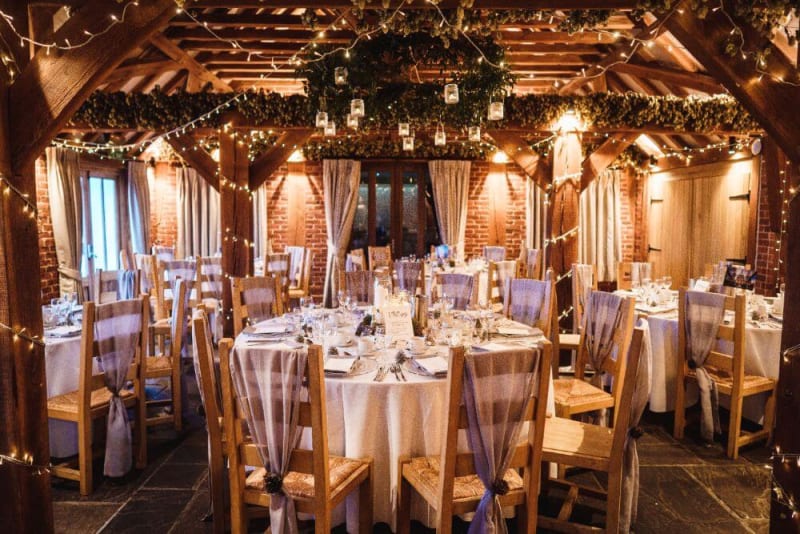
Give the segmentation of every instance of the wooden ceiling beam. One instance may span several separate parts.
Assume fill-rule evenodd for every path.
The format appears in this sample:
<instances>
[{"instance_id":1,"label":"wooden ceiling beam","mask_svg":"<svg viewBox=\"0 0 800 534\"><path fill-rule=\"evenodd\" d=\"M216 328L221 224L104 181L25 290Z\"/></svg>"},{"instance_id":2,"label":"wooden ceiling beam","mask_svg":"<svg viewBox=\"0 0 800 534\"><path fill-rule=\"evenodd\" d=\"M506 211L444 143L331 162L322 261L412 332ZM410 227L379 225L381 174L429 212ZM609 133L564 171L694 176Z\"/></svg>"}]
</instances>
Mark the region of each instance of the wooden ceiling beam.
<instances>
[{"instance_id":1,"label":"wooden ceiling beam","mask_svg":"<svg viewBox=\"0 0 800 534\"><path fill-rule=\"evenodd\" d=\"M753 59L744 60L737 54L732 56L724 53L722 47L732 29L725 13L709 12L707 17L701 20L687 5L683 12L677 11L665 21L665 26L704 66L708 72L724 86L754 117L795 163L800 163L800 113L797 109L797 104L800 100L800 87L782 83L770 76L765 76L759 81L760 74ZM775 76L781 76L785 79L797 79L797 73L792 63L778 49L769 54L767 70ZM766 44L756 31L746 23L738 21L742 36L749 48L757 49Z\"/></svg>"},{"instance_id":2,"label":"wooden ceiling beam","mask_svg":"<svg viewBox=\"0 0 800 534\"><path fill-rule=\"evenodd\" d=\"M627 62L629 63L619 63L611 66L610 70L648 80L655 80L704 92L710 94L716 94L725 92L724 87L712 77L702 73L685 71L674 69L656 64L642 64Z\"/></svg>"},{"instance_id":3,"label":"wooden ceiling beam","mask_svg":"<svg viewBox=\"0 0 800 534\"><path fill-rule=\"evenodd\" d=\"M239 14L217 13L205 13L197 17L202 23L214 28L242 28L246 27L267 28L273 29L278 27L296 30L308 30L309 26L300 16L292 15L276 15L265 13L248 13L246 17ZM197 27L199 23L182 13L170 22L170 27ZM318 23L319 27L326 27L335 21L334 17L318 17Z\"/></svg>"},{"instance_id":4,"label":"wooden ceiling beam","mask_svg":"<svg viewBox=\"0 0 800 534\"><path fill-rule=\"evenodd\" d=\"M249 178L251 191L258 189L280 166L284 164L295 150L302 147L316 131L312 128L285 131L278 139L274 146L250 164L250 171Z\"/></svg>"},{"instance_id":5,"label":"wooden ceiling beam","mask_svg":"<svg viewBox=\"0 0 800 534\"><path fill-rule=\"evenodd\" d=\"M150 75L155 75L174 70L180 70L181 66L172 60L155 60L128 64L124 64L114 70L114 72L107 78L107 82L126 80L137 76Z\"/></svg>"},{"instance_id":6,"label":"wooden ceiling beam","mask_svg":"<svg viewBox=\"0 0 800 534\"><path fill-rule=\"evenodd\" d=\"M153 36L150 40L151 44L157 48L171 59L188 70L191 75L196 77L204 83L210 83L217 90L223 92L228 92L233 91L231 87L208 70L184 50L161 34Z\"/></svg>"},{"instance_id":7,"label":"wooden ceiling beam","mask_svg":"<svg viewBox=\"0 0 800 534\"><path fill-rule=\"evenodd\" d=\"M128 11L125 23L117 26L113 32L97 35L83 47L71 50L46 53L45 48L40 50L9 90L9 121L14 134L10 142L15 173L29 167L99 84L105 80L130 52L143 44L151 35L165 26L175 13L173 0L151 0ZM107 24L108 8L106 0L89 0L80 12L71 18L56 32L54 39L58 42L80 42L85 39L84 28Z\"/></svg>"},{"instance_id":8,"label":"wooden ceiling beam","mask_svg":"<svg viewBox=\"0 0 800 534\"><path fill-rule=\"evenodd\" d=\"M190 166L216 190L219 191L219 166L211 157L205 149L197 145L194 138L190 135L182 135L180 136L171 136L166 140L179 156Z\"/></svg>"},{"instance_id":9,"label":"wooden ceiling beam","mask_svg":"<svg viewBox=\"0 0 800 534\"><path fill-rule=\"evenodd\" d=\"M192 42L199 41L214 41L219 42L219 38L231 41L246 42L254 41L258 42L295 43L305 44L312 41L323 44L349 44L355 40L357 35L349 30L329 30L325 32L324 36L320 36L318 31L300 30L278 30L272 29L268 30L245 27L246 28L226 28L214 30L214 34L203 28L177 28L169 30L166 34L169 39ZM242 17L243 21L247 21L247 17Z\"/></svg>"},{"instance_id":10,"label":"wooden ceiling beam","mask_svg":"<svg viewBox=\"0 0 800 534\"><path fill-rule=\"evenodd\" d=\"M635 141L638 136L629 134L613 134L603 143L589 156L585 158L582 165L581 190L583 190L606 169Z\"/></svg>"},{"instance_id":11,"label":"wooden ceiling beam","mask_svg":"<svg viewBox=\"0 0 800 534\"><path fill-rule=\"evenodd\" d=\"M567 10L586 9L631 10L637 7L636 0L475 0L471 9L540 9ZM353 8L352 0L201 0L197 0L189 7L198 8L254 9L300 8L323 9L330 9ZM432 5L425 2L406 3L395 0L390 0L389 5L384 5L380 2L368 3L364 8L378 10L402 8L410 10L415 9L433 9ZM437 4L442 9L454 9L460 6L459 0L443 0Z\"/></svg>"},{"instance_id":12,"label":"wooden ceiling beam","mask_svg":"<svg viewBox=\"0 0 800 534\"><path fill-rule=\"evenodd\" d=\"M551 184L552 172L548 163L537 153L531 149L529 145L522 136L516 133L503 130L492 129L487 132L494 142L496 146L504 152L510 158L541 188L546 189Z\"/></svg>"}]
</instances>

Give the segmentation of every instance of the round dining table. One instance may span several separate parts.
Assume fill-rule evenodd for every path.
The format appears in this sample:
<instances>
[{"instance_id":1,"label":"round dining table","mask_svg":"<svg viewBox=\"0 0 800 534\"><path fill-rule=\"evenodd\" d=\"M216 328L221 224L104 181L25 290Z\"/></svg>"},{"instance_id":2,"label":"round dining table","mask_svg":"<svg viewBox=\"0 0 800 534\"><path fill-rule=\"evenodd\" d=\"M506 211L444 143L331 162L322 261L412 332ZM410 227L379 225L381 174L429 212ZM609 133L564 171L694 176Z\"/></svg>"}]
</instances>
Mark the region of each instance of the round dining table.
<instances>
[{"instance_id":1,"label":"round dining table","mask_svg":"<svg viewBox=\"0 0 800 534\"><path fill-rule=\"evenodd\" d=\"M447 405L446 377L438 378L412 373L406 365L403 373L405 380L389 372L382 381L376 381L376 370L352 376L326 374L325 383L329 451L331 455L355 458L370 457L374 460L373 481L373 521L387 523L393 529L397 505L398 459L402 456L430 456L441 454ZM334 523L346 520L350 532L357 532L358 518L357 496L353 495L334 514ZM412 517L427 525L434 525L434 513L420 499L412 501ZM244 332L235 340L234 351L252 350L259 345ZM447 357L449 348L444 345L428 348L425 357L437 355ZM548 414L555 413L552 386L547 401ZM539 337L513 339L515 343L534 343ZM282 317L255 325L282 324ZM466 448L465 436L461 436L458 447ZM399 349L393 348L384 358L390 359ZM344 350L356 352L355 345Z\"/></svg>"}]
</instances>

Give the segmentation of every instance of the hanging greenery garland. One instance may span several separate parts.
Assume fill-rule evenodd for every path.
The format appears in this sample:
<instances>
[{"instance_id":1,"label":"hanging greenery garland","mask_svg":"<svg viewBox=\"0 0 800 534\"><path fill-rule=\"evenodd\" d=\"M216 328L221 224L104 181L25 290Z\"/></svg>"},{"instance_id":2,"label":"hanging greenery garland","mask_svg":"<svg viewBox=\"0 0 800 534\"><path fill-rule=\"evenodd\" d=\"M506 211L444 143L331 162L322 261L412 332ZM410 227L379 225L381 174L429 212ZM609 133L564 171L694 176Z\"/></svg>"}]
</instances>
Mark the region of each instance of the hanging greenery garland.
<instances>
[{"instance_id":1,"label":"hanging greenery garland","mask_svg":"<svg viewBox=\"0 0 800 534\"><path fill-rule=\"evenodd\" d=\"M493 146L486 143L460 142L451 142L443 146L434 146L432 139L415 138L415 146L413 151L403 151L401 140L389 137L367 138L356 135L310 142L302 149L307 160L318 161L324 159L372 159L376 158L399 159L439 159L484 160L494 150Z\"/></svg>"}]
</instances>

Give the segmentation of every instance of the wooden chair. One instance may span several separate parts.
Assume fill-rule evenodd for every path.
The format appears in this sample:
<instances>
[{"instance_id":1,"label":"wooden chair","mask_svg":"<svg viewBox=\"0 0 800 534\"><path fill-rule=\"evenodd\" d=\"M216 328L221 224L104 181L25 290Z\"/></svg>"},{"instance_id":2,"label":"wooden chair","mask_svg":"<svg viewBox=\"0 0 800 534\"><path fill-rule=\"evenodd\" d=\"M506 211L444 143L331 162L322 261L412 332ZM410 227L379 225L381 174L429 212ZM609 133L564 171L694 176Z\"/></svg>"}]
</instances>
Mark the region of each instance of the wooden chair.
<instances>
[{"instance_id":1,"label":"wooden chair","mask_svg":"<svg viewBox=\"0 0 800 534\"><path fill-rule=\"evenodd\" d=\"M390 245L384 246L368 246L368 250L369 270L373 271L384 270L391 270L392 266L392 254Z\"/></svg>"},{"instance_id":2,"label":"wooden chair","mask_svg":"<svg viewBox=\"0 0 800 534\"><path fill-rule=\"evenodd\" d=\"M486 294L486 301L488 305L497 310L501 310L504 302L506 285L508 281L516 277L518 269L518 265L516 260L505 260L503 261L489 261L488 266Z\"/></svg>"},{"instance_id":3,"label":"wooden chair","mask_svg":"<svg viewBox=\"0 0 800 534\"><path fill-rule=\"evenodd\" d=\"M396 277L396 287L407 292L411 295L425 292L425 262L419 261L396 260L394 263L394 269Z\"/></svg>"},{"instance_id":4,"label":"wooden chair","mask_svg":"<svg viewBox=\"0 0 800 534\"><path fill-rule=\"evenodd\" d=\"M373 462L371 458L353 459L329 456L322 347L311 344L307 350L307 362L303 372L308 390L308 401L300 402L298 428L311 428L311 449L296 448L291 451L291 461L289 471L283 479L282 490L295 501L296 512L313 514L315 519L315 533L328 534L331 530L331 511L351 493L358 490L359 508L359 533L372 533L372 476ZM254 444L246 442L244 434L246 419L242 408L248 400L239 396L234 385L230 359L221 357L220 361L225 435L227 439L231 504L231 527L234 534L247 532L247 505L269 507L270 494L265 491L266 471L260 467L247 476L244 467L264 465ZM245 381L253 369L234 368L239 378Z\"/></svg>"},{"instance_id":5,"label":"wooden chair","mask_svg":"<svg viewBox=\"0 0 800 534\"><path fill-rule=\"evenodd\" d=\"M507 280L503 310L505 316L515 321L540 329L546 338L553 343L556 331L553 327L553 314L556 308L556 294L553 280L549 279L544 281L540 280L521 278L515 278ZM558 377L558 359L554 357L552 361L554 367L553 378Z\"/></svg>"},{"instance_id":6,"label":"wooden chair","mask_svg":"<svg viewBox=\"0 0 800 534\"><path fill-rule=\"evenodd\" d=\"M591 332L593 323L598 320L596 312L585 316L575 366L575 377L554 379L554 393L556 413L558 417L569 418L575 415L618 406L621 390L618 385L625 374L626 359L619 356L627 354L631 341L634 324L634 312L635 302L633 298L621 298L622 302L614 322L615 330L609 346L604 349L608 351L600 370L595 370L595 373L605 373L613 383L610 394L600 385L593 385L585 380L586 369L591 365L588 346L592 341L586 339ZM599 299L610 295L600 292L592 292L588 298L593 302L588 306L593 306ZM614 418L618 417L619 411L614 409Z\"/></svg>"},{"instance_id":7,"label":"wooden chair","mask_svg":"<svg viewBox=\"0 0 800 534\"><path fill-rule=\"evenodd\" d=\"M650 278L652 271L652 263L644 262L619 262L617 266L617 290L631 290L634 281L640 283L645 278Z\"/></svg>"},{"instance_id":8,"label":"wooden chair","mask_svg":"<svg viewBox=\"0 0 800 534\"><path fill-rule=\"evenodd\" d=\"M135 268L140 272L139 285L138 290L140 294L146 294L151 297L151 303L155 298L155 293L157 270L157 262L155 256L146 254L134 254L134 258Z\"/></svg>"},{"instance_id":9,"label":"wooden chair","mask_svg":"<svg viewBox=\"0 0 800 534\"><path fill-rule=\"evenodd\" d=\"M256 322L281 315L283 310L280 294L276 289L276 280L271 276L248 278L235 277L231 278L233 315L234 336L238 336L242 329L252 322Z\"/></svg>"},{"instance_id":10,"label":"wooden chair","mask_svg":"<svg viewBox=\"0 0 800 534\"><path fill-rule=\"evenodd\" d=\"M158 261L170 261L175 260L175 252L174 247L154 245L152 247L152 253Z\"/></svg>"},{"instance_id":11,"label":"wooden chair","mask_svg":"<svg viewBox=\"0 0 800 534\"><path fill-rule=\"evenodd\" d=\"M298 287L301 279L305 258L307 251L306 247L298 246L286 246L285 253L289 255L289 264L288 271L290 283L290 287Z\"/></svg>"},{"instance_id":12,"label":"wooden chair","mask_svg":"<svg viewBox=\"0 0 800 534\"><path fill-rule=\"evenodd\" d=\"M299 278L296 287L290 286L288 290L288 296L291 301L310 296L310 290L311 270L314 254L313 250L306 248L303 258L303 263L301 267Z\"/></svg>"},{"instance_id":13,"label":"wooden chair","mask_svg":"<svg viewBox=\"0 0 800 534\"><path fill-rule=\"evenodd\" d=\"M269 254L267 258L265 274L272 275L276 282L276 286L279 291L282 303L288 303L289 299L290 278L289 273L290 258L288 254L284 253L282 254Z\"/></svg>"},{"instance_id":14,"label":"wooden chair","mask_svg":"<svg viewBox=\"0 0 800 534\"><path fill-rule=\"evenodd\" d=\"M458 431L469 428L469 416L463 401L465 358L463 348L451 349L448 379L447 415L444 420L445 428L441 455L437 457L399 458L399 471L401 480L398 490L397 534L408 534L410 525L410 507L412 490L421 496L437 513L436 533L449 533L452 529L452 516L475 511L486 490L476 473L473 452L458 452ZM552 346L546 341L537 357L532 349L521 349L476 355L473 369L480 378L504 376L512 371L502 364L511 359L532 364L526 371L531 372L530 397L526 410L526 399L519 397L512 420L527 422L527 439L513 446L512 459L503 478L508 488L507 493L497 496L502 507L520 506L522 510L518 518L519 532L536 532L541 464L541 456L546 404L549 386L549 373L545 372L551 364ZM511 399L504 398L499 387L494 400L506 410L506 404L512 404ZM478 359L485 359L485 366Z\"/></svg>"},{"instance_id":15,"label":"wooden chair","mask_svg":"<svg viewBox=\"0 0 800 534\"><path fill-rule=\"evenodd\" d=\"M505 261L506 257L506 248L503 246L483 246L483 256L487 261L492 262L496 262Z\"/></svg>"},{"instance_id":16,"label":"wooden chair","mask_svg":"<svg viewBox=\"0 0 800 534\"><path fill-rule=\"evenodd\" d=\"M538 279L542 279L542 271L543 255L541 249L529 248L522 246L519 260L520 270L518 277L523 278Z\"/></svg>"},{"instance_id":17,"label":"wooden chair","mask_svg":"<svg viewBox=\"0 0 800 534\"><path fill-rule=\"evenodd\" d=\"M97 269L92 282L93 284L92 299L97 304L104 304L121 300L128 300L140 294L138 291L140 286L139 274L138 270L128 271L123 270L107 271L101 269Z\"/></svg>"},{"instance_id":18,"label":"wooden chair","mask_svg":"<svg viewBox=\"0 0 800 534\"><path fill-rule=\"evenodd\" d=\"M346 263L346 271L363 270L367 270L366 258L362 249L353 249L347 254Z\"/></svg>"},{"instance_id":19,"label":"wooden chair","mask_svg":"<svg viewBox=\"0 0 800 534\"><path fill-rule=\"evenodd\" d=\"M346 292L359 303L364 304L369 304L373 302L374 280L374 271L353 271L344 273L344 287Z\"/></svg>"},{"instance_id":20,"label":"wooden chair","mask_svg":"<svg viewBox=\"0 0 800 534\"><path fill-rule=\"evenodd\" d=\"M182 428L182 404L181 359L185 331L188 300L188 293L192 283L179 279L175 282L172 313L170 318L149 325L151 338L159 336L162 341L159 345L160 352L153 351L142 363L142 375L144 379L169 378L171 397L168 401L160 400L153 400L147 401L147 405L160 405L166 402L172 405L172 414L164 414L146 418L146 426L153 426L172 423L176 431L180 432ZM165 350L167 338L169 342L169 350Z\"/></svg>"},{"instance_id":21,"label":"wooden chair","mask_svg":"<svg viewBox=\"0 0 800 534\"><path fill-rule=\"evenodd\" d=\"M222 298L223 272L222 270L221 257L198 257L196 262L195 289L196 287L195 302L196 305L203 304L209 313L216 310Z\"/></svg>"},{"instance_id":22,"label":"wooden chair","mask_svg":"<svg viewBox=\"0 0 800 534\"><path fill-rule=\"evenodd\" d=\"M578 350L578 346L580 342L580 334L579 330L582 323L586 296L589 291L597 291L597 276L596 265L576 264L572 265L571 273L573 320L573 334L559 334L559 348L566 350ZM591 281L587 280L589 271L591 274Z\"/></svg>"},{"instance_id":23,"label":"wooden chair","mask_svg":"<svg viewBox=\"0 0 800 534\"><path fill-rule=\"evenodd\" d=\"M720 324L716 336L717 340L703 366L716 384L719 393L730 396L730 413L726 454L729 458L736 459L742 446L764 439L771 442L775 418L777 381L766 377L745 374L745 358L746 298L743 294L735 297L725 297L725 309L734 311L733 324ZM686 422L685 411L686 397L686 380L696 380L696 371L688 366L689 355L687 344L687 291L682 287L679 291L678 344L675 421L673 434L677 440L683 438ZM741 426L743 398L763 393L769 394L765 406L764 423L762 429L754 432L742 431ZM719 342L732 344L732 353L724 353L719 350Z\"/></svg>"},{"instance_id":24,"label":"wooden chair","mask_svg":"<svg viewBox=\"0 0 800 534\"><path fill-rule=\"evenodd\" d=\"M543 486L542 493L545 497L552 486L566 491L567 496L556 518L539 515L538 526L548 531L567 532L581 532L600 531L616 533L619 529L624 468L623 461L626 441L629 437L632 399L636 384L636 377L641 349L642 331L637 329L632 338L629 350L621 354L620 359L625 360L625 373L621 377L620 391L612 430L606 427L558 417L548 417L545 422L542 456L542 460L607 473L608 479L607 491L598 490L557 479L547 480ZM606 499L606 515L605 530L569 521L577 500L583 494L598 499Z\"/></svg>"},{"instance_id":25,"label":"wooden chair","mask_svg":"<svg viewBox=\"0 0 800 534\"><path fill-rule=\"evenodd\" d=\"M469 274L447 273L437 272L435 276L435 284L438 298L442 298L446 296L454 298L454 309L461 310L465 310L477 301L477 284L474 275Z\"/></svg>"},{"instance_id":26,"label":"wooden chair","mask_svg":"<svg viewBox=\"0 0 800 534\"><path fill-rule=\"evenodd\" d=\"M79 481L81 496L87 496L92 492L93 484L92 422L108 416L113 395L106 385L106 377L104 373L94 374L93 367L95 358L101 358L115 350L110 341L114 335L114 322L120 318L137 318L142 328L137 339L129 340L136 345L124 380L132 384L132 388L121 388L118 393L126 408L135 407L134 434L135 447L134 454L135 467L141 469L146 466L147 454L144 391L144 385L141 370L142 357L146 354L149 305L147 297L99 305L89 301L84 303L80 349L79 390L49 398L47 402L47 418L75 422L78 428L78 447L77 470L70 461L52 467L52 476Z\"/></svg>"},{"instance_id":27,"label":"wooden chair","mask_svg":"<svg viewBox=\"0 0 800 534\"><path fill-rule=\"evenodd\" d=\"M174 260L170 261L157 261L157 303L156 308L161 310L158 314L160 315L151 328L150 333L151 353L164 353L166 339L171 335L171 324L170 319L174 306L173 286L178 279L184 280L187 284L187 297L189 301L188 308L196 307L196 295L195 282L197 274L197 267L195 261L189 260Z\"/></svg>"},{"instance_id":28,"label":"wooden chair","mask_svg":"<svg viewBox=\"0 0 800 534\"><path fill-rule=\"evenodd\" d=\"M206 315L203 310L197 310L192 317L193 353L194 368L206 420L208 439L208 452L210 497L214 532L220 534L224 532L226 512L224 488L227 482L225 475L225 466L227 459L227 443L223 426L223 411L221 401L221 388L218 382L212 343ZM219 341L219 358L227 361L232 347L232 339L225 338Z\"/></svg>"}]
</instances>

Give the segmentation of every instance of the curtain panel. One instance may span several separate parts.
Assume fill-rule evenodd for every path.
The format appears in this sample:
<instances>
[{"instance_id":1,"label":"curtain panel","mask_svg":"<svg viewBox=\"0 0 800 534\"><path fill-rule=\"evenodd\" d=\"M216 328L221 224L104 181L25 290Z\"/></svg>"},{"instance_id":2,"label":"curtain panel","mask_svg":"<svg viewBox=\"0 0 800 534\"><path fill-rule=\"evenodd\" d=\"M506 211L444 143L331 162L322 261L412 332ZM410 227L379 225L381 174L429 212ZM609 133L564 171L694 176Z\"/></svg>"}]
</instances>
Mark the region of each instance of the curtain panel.
<instances>
[{"instance_id":1,"label":"curtain panel","mask_svg":"<svg viewBox=\"0 0 800 534\"><path fill-rule=\"evenodd\" d=\"M151 237L150 226L150 195L147 174L147 166L145 162L131 161L128 165L127 201L130 226L130 238L132 253L137 254L148 254L150 250Z\"/></svg>"},{"instance_id":2,"label":"curtain panel","mask_svg":"<svg viewBox=\"0 0 800 534\"><path fill-rule=\"evenodd\" d=\"M468 195L471 165L471 161L449 160L433 160L428 163L433 192L435 209L442 242L456 248L456 254L463 257L464 251Z\"/></svg>"},{"instance_id":3,"label":"curtain panel","mask_svg":"<svg viewBox=\"0 0 800 534\"><path fill-rule=\"evenodd\" d=\"M254 227L253 244L254 242L253 258L259 258L266 259L267 255L271 253L271 246L269 241L268 228L268 205L267 184L265 183L255 191L253 199L254 219L253 217Z\"/></svg>"},{"instance_id":4,"label":"curtain panel","mask_svg":"<svg viewBox=\"0 0 800 534\"><path fill-rule=\"evenodd\" d=\"M621 191L622 171L616 169L605 171L598 177L581 193L580 202L579 263L597 265L598 281L616 281L617 264L622 258L622 249L620 219L621 215Z\"/></svg>"},{"instance_id":5,"label":"curtain panel","mask_svg":"<svg viewBox=\"0 0 800 534\"><path fill-rule=\"evenodd\" d=\"M545 192L530 178L526 178L525 185L526 203L525 201L526 217L525 247L529 249L542 249L545 237L547 211L545 203Z\"/></svg>"},{"instance_id":6,"label":"curtain panel","mask_svg":"<svg viewBox=\"0 0 800 534\"><path fill-rule=\"evenodd\" d=\"M361 161L349 160L325 160L323 162L323 188L325 215L327 235L327 261L323 300L324 306L331 306L339 288L344 270L346 249L349 243L358 200Z\"/></svg>"},{"instance_id":7,"label":"curtain panel","mask_svg":"<svg viewBox=\"0 0 800 534\"><path fill-rule=\"evenodd\" d=\"M177 229L176 258L186 258L194 256L214 256L221 248L220 224L220 204L219 193L210 186L194 169L180 166L177 170Z\"/></svg>"},{"instance_id":8,"label":"curtain panel","mask_svg":"<svg viewBox=\"0 0 800 534\"><path fill-rule=\"evenodd\" d=\"M84 217L83 198L83 189L78 152L49 146L46 150L46 159L49 197L59 276L59 285L61 294L73 292L81 293L81 264L83 257L83 221Z\"/></svg>"}]
</instances>

